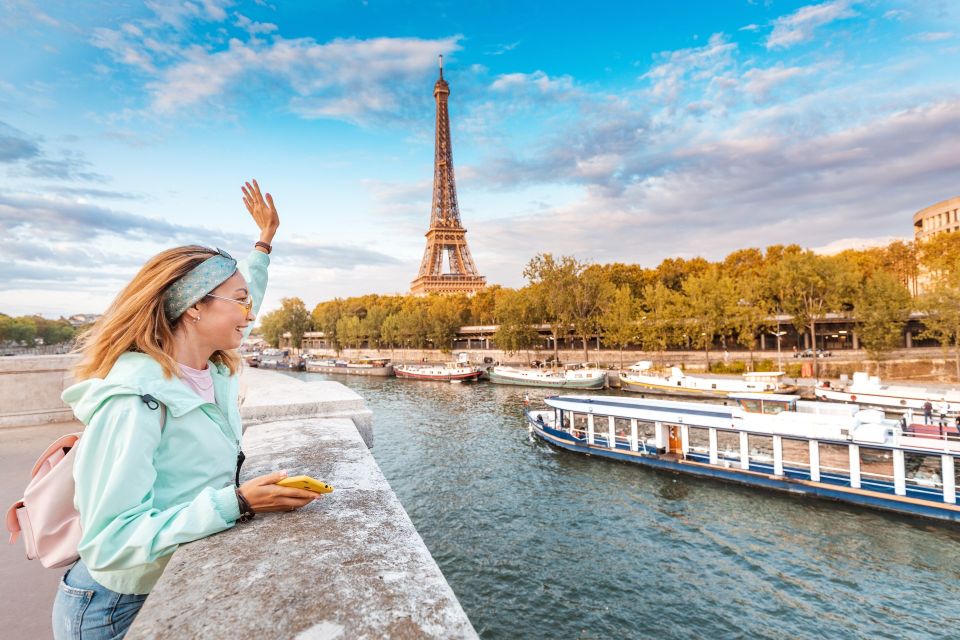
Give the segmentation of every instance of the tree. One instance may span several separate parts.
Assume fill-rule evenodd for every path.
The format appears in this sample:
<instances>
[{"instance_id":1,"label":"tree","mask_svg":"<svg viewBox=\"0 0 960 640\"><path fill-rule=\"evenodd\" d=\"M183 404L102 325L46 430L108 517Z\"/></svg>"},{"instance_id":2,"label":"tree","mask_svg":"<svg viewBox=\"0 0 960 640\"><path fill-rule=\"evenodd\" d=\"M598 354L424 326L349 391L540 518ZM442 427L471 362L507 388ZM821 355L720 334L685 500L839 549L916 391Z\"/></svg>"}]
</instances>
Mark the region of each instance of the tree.
<instances>
[{"instance_id":1,"label":"tree","mask_svg":"<svg viewBox=\"0 0 960 640\"><path fill-rule=\"evenodd\" d=\"M686 320L685 327L693 345L704 350L708 372L710 368L710 349L718 336L725 338L733 330L737 304L737 298L732 279L720 273L718 266L713 265L702 273L689 277L683 284L683 315Z\"/></svg>"},{"instance_id":2,"label":"tree","mask_svg":"<svg viewBox=\"0 0 960 640\"><path fill-rule=\"evenodd\" d=\"M920 337L938 340L945 352L952 342L955 360L956 376L960 381L960 273L956 273L948 277L942 277L936 280L934 286L919 299L920 307L926 314L923 323L925 328Z\"/></svg>"},{"instance_id":3,"label":"tree","mask_svg":"<svg viewBox=\"0 0 960 640\"><path fill-rule=\"evenodd\" d=\"M909 292L896 275L883 271L878 271L865 280L855 302L855 311L859 324L860 342L873 360L879 360L883 354L897 348L901 345L903 330L909 318L912 300Z\"/></svg>"},{"instance_id":4,"label":"tree","mask_svg":"<svg viewBox=\"0 0 960 640\"><path fill-rule=\"evenodd\" d=\"M343 308L344 304L342 299L336 297L336 299L320 303L315 307L311 315L313 320L314 327L319 331L323 333L327 344L339 353L341 344L338 338L336 329L337 323L344 312Z\"/></svg>"},{"instance_id":5,"label":"tree","mask_svg":"<svg viewBox=\"0 0 960 640\"><path fill-rule=\"evenodd\" d=\"M774 312L770 299L764 294L762 282L759 276L751 276L745 275L737 281L734 288L737 302L732 319L737 338L737 343L749 350L749 367L752 372L754 365L754 352L757 346L757 335L767 330L770 323L770 317Z\"/></svg>"},{"instance_id":6,"label":"tree","mask_svg":"<svg viewBox=\"0 0 960 640\"><path fill-rule=\"evenodd\" d=\"M571 256L565 256L555 259L551 253L536 255L524 269L524 275L531 285L524 290L538 309L538 313L549 326L553 340L554 360L559 362L558 340L567 335L571 327L573 315L573 293L576 279L584 266Z\"/></svg>"},{"instance_id":7,"label":"tree","mask_svg":"<svg viewBox=\"0 0 960 640\"><path fill-rule=\"evenodd\" d=\"M770 288L778 297L779 307L793 316L793 322L799 332L809 328L814 350L814 375L819 379L819 360L816 356L816 321L830 312L839 310L854 296L856 275L847 262L839 258L816 255L811 251L785 255L769 272Z\"/></svg>"},{"instance_id":8,"label":"tree","mask_svg":"<svg viewBox=\"0 0 960 640\"><path fill-rule=\"evenodd\" d=\"M498 328L494 335L494 339L497 347L509 353L516 353L522 350L526 351L537 343L539 334L534 325L538 320L536 303L528 288L519 291L505 289L497 296L496 307L496 315L499 322Z\"/></svg>"},{"instance_id":9,"label":"tree","mask_svg":"<svg viewBox=\"0 0 960 640\"><path fill-rule=\"evenodd\" d=\"M355 315L344 315L337 322L336 331L339 339L345 347L358 349L362 348L364 336L362 330L362 321Z\"/></svg>"},{"instance_id":10,"label":"tree","mask_svg":"<svg viewBox=\"0 0 960 640\"><path fill-rule=\"evenodd\" d=\"M599 330L600 318L604 308L608 305L615 292L613 285L607 280L604 272L594 266L584 267L581 263L579 271L573 281L570 293L571 319L575 333L581 337L585 362L589 361L588 344L590 336Z\"/></svg>"},{"instance_id":11,"label":"tree","mask_svg":"<svg viewBox=\"0 0 960 640\"><path fill-rule=\"evenodd\" d=\"M637 339L638 326L637 319L638 306L629 286L623 285L616 290L610 303L601 317L600 322L604 340L609 344L618 348L620 356L620 369L624 369L623 354L623 349Z\"/></svg>"},{"instance_id":12,"label":"tree","mask_svg":"<svg viewBox=\"0 0 960 640\"><path fill-rule=\"evenodd\" d=\"M301 346L304 333L312 328L312 320L302 300L298 298L283 298L281 302L281 308L261 316L261 327L264 338L272 346L277 347L284 334L289 332L292 346L298 350Z\"/></svg>"},{"instance_id":13,"label":"tree","mask_svg":"<svg viewBox=\"0 0 960 640\"><path fill-rule=\"evenodd\" d=\"M427 338L433 342L434 347L446 353L451 351L453 341L463 323L464 317L468 312L465 298L446 295L431 296L427 312Z\"/></svg>"},{"instance_id":14,"label":"tree","mask_svg":"<svg viewBox=\"0 0 960 640\"><path fill-rule=\"evenodd\" d=\"M664 351L677 341L680 309L680 294L674 291L658 280L655 284L645 287L640 304L639 338L644 351L655 351L658 355L658 364L663 367L664 361Z\"/></svg>"}]
</instances>

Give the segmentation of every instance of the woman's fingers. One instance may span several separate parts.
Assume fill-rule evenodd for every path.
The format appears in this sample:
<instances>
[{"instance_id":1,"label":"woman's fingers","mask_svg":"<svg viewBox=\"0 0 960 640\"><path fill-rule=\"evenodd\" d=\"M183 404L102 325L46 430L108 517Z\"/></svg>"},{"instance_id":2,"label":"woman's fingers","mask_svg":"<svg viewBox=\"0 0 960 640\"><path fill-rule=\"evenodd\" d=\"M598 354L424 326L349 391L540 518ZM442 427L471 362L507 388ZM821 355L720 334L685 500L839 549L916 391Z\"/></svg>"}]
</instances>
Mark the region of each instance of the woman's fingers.
<instances>
[{"instance_id":1,"label":"woman's fingers","mask_svg":"<svg viewBox=\"0 0 960 640\"><path fill-rule=\"evenodd\" d=\"M287 477L288 473L284 470L261 476L255 478L249 481L259 486L272 485Z\"/></svg>"},{"instance_id":2,"label":"woman's fingers","mask_svg":"<svg viewBox=\"0 0 960 640\"><path fill-rule=\"evenodd\" d=\"M280 498L306 500L312 500L319 497L319 493L292 487L286 487L276 484L275 495Z\"/></svg>"},{"instance_id":3,"label":"woman's fingers","mask_svg":"<svg viewBox=\"0 0 960 640\"><path fill-rule=\"evenodd\" d=\"M274 216L278 216L277 211L271 193L266 193L266 199L271 211Z\"/></svg>"}]
</instances>

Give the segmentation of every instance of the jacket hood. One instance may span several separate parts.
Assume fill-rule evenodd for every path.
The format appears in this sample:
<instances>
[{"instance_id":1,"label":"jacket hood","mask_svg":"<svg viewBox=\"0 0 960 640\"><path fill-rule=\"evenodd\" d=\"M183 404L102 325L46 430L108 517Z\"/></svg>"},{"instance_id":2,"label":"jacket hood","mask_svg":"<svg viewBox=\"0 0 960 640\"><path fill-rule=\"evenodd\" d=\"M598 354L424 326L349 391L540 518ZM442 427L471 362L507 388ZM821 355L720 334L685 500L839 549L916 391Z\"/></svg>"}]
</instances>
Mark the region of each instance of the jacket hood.
<instances>
[{"instance_id":1,"label":"jacket hood","mask_svg":"<svg viewBox=\"0 0 960 640\"><path fill-rule=\"evenodd\" d=\"M90 378L68 387L61 395L62 400L72 408L78 420L86 425L102 405L112 397L122 395L151 395L166 406L171 415L178 417L204 404L204 400L191 390L178 378L166 378L159 363L146 353L128 352L121 355L105 378ZM216 386L220 387L224 378L228 378L230 373L227 367L209 362L209 367Z\"/></svg>"}]
</instances>

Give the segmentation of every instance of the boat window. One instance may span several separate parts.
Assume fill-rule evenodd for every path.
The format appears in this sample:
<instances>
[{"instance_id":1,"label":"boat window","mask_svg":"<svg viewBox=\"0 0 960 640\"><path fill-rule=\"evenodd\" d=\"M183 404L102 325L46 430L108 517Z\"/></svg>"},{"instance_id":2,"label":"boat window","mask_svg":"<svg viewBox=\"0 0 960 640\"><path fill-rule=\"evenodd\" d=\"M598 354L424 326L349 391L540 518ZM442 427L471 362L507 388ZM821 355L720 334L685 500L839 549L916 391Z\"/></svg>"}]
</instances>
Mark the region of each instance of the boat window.
<instances>
[{"instance_id":1,"label":"boat window","mask_svg":"<svg viewBox=\"0 0 960 640\"><path fill-rule=\"evenodd\" d=\"M828 481L832 479L845 482L849 481L849 445L829 444L820 442L819 447L821 478Z\"/></svg>"},{"instance_id":2,"label":"boat window","mask_svg":"<svg viewBox=\"0 0 960 640\"><path fill-rule=\"evenodd\" d=\"M717 387L718 386L714 383L711 384L711 389L716 389Z\"/></svg>"},{"instance_id":3,"label":"boat window","mask_svg":"<svg viewBox=\"0 0 960 640\"><path fill-rule=\"evenodd\" d=\"M588 418L586 414L580 413L573 413L573 430L578 437L585 438L586 436L588 424Z\"/></svg>"},{"instance_id":4,"label":"boat window","mask_svg":"<svg viewBox=\"0 0 960 640\"><path fill-rule=\"evenodd\" d=\"M638 421L638 441L641 443L647 442L651 447L655 442L656 432L655 423L642 421ZM958 468L960 468L960 461L958 461Z\"/></svg>"},{"instance_id":5,"label":"boat window","mask_svg":"<svg viewBox=\"0 0 960 640\"><path fill-rule=\"evenodd\" d=\"M954 474L955 482L954 487L960 487L960 457L953 457L954 467ZM958 493L960 493L960 489L958 489Z\"/></svg>"},{"instance_id":6,"label":"boat window","mask_svg":"<svg viewBox=\"0 0 960 640\"><path fill-rule=\"evenodd\" d=\"M768 401L762 401L762 413L770 415L776 415L786 410L786 403L766 400Z\"/></svg>"},{"instance_id":7,"label":"boat window","mask_svg":"<svg viewBox=\"0 0 960 640\"><path fill-rule=\"evenodd\" d=\"M761 413L761 400L743 399L739 400L740 405L746 412L755 413Z\"/></svg>"},{"instance_id":8,"label":"boat window","mask_svg":"<svg viewBox=\"0 0 960 640\"><path fill-rule=\"evenodd\" d=\"M772 436L767 436L748 434L748 447L751 463L756 462L766 465L772 465L773 461L773 441Z\"/></svg>"},{"instance_id":9,"label":"boat window","mask_svg":"<svg viewBox=\"0 0 960 640\"><path fill-rule=\"evenodd\" d=\"M631 423L630 419L617 417L615 420L615 433L617 437L629 438L631 435Z\"/></svg>"},{"instance_id":10,"label":"boat window","mask_svg":"<svg viewBox=\"0 0 960 640\"><path fill-rule=\"evenodd\" d=\"M792 438L782 438L782 452L783 464L785 471L796 470L804 472L809 472L810 461L809 458L809 445L807 440L803 440Z\"/></svg>"},{"instance_id":11,"label":"boat window","mask_svg":"<svg viewBox=\"0 0 960 640\"><path fill-rule=\"evenodd\" d=\"M927 492L937 492L942 491L941 456L937 455L928 455L911 452L904 452L907 490L913 489L920 493Z\"/></svg>"},{"instance_id":12,"label":"boat window","mask_svg":"<svg viewBox=\"0 0 960 640\"><path fill-rule=\"evenodd\" d=\"M738 432L719 430L717 431L718 451L718 455L719 459L723 460L740 461L740 440Z\"/></svg>"},{"instance_id":13,"label":"boat window","mask_svg":"<svg viewBox=\"0 0 960 640\"><path fill-rule=\"evenodd\" d=\"M678 381L677 384L677 386L681 386L681 381Z\"/></svg>"},{"instance_id":14,"label":"boat window","mask_svg":"<svg viewBox=\"0 0 960 640\"><path fill-rule=\"evenodd\" d=\"M859 450L861 475L861 483L864 488L879 490L892 490L894 481L893 472L893 455L890 450L865 447L861 446Z\"/></svg>"},{"instance_id":15,"label":"boat window","mask_svg":"<svg viewBox=\"0 0 960 640\"><path fill-rule=\"evenodd\" d=\"M709 454L709 431L707 428L695 427L689 427L688 436L689 452Z\"/></svg>"}]
</instances>

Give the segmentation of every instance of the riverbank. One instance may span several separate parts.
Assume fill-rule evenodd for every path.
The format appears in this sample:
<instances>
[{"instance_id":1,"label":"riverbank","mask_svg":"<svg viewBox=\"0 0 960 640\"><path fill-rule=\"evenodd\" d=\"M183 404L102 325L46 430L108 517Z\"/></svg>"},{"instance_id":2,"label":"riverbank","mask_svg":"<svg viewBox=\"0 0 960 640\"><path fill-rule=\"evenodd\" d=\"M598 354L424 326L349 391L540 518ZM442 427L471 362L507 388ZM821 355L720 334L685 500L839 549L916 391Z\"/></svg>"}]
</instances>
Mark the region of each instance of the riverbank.
<instances>
[{"instance_id":1,"label":"riverbank","mask_svg":"<svg viewBox=\"0 0 960 640\"><path fill-rule=\"evenodd\" d=\"M864 350L846 350L833 352L832 356L819 359L822 378L838 378L842 375L850 376L857 371L864 371L887 380L948 383L958 383L953 357L945 356L941 348L917 348L895 350L879 361L873 360ZM303 352L321 356L352 358L367 356L389 358L395 363L444 363L454 359L454 354L435 349L344 349L340 351L313 349ZM623 366L627 367L636 362L644 360L678 366L691 373L706 371L706 359L703 351L667 351L662 354L635 350L625 351L622 355ZM526 352L508 352L496 349L457 350L468 355L473 363L496 362L521 365L553 358L553 350L533 350ZM794 358L791 353L766 350L753 352L754 366L763 361L772 369L780 363L791 377L800 377L803 363L813 364L812 358ZM747 370L750 362L750 353L745 351L711 352L710 360L712 364L722 363L731 366L741 362ZM593 350L588 351L589 362L616 369L620 368L621 352L616 350ZM583 349L558 351L562 363L580 363L584 361Z\"/></svg>"}]
</instances>

